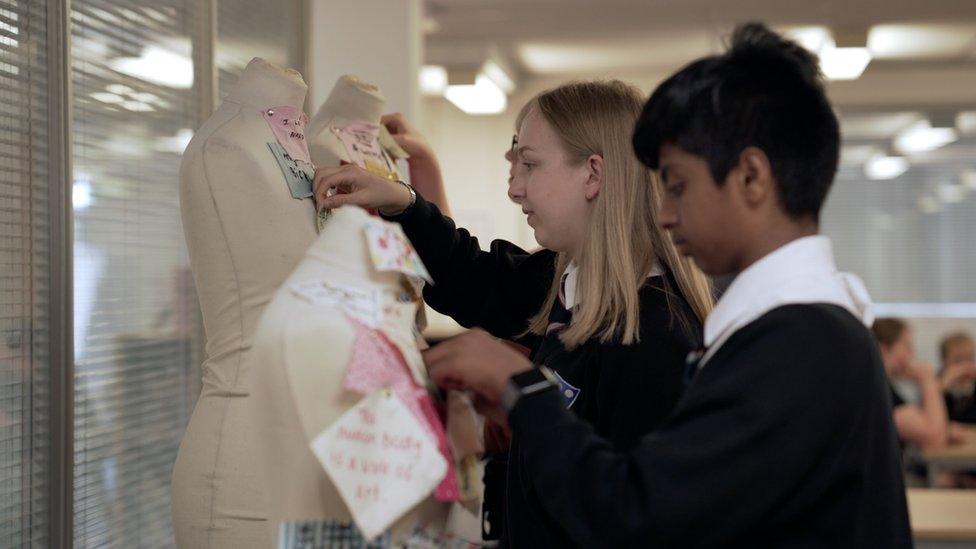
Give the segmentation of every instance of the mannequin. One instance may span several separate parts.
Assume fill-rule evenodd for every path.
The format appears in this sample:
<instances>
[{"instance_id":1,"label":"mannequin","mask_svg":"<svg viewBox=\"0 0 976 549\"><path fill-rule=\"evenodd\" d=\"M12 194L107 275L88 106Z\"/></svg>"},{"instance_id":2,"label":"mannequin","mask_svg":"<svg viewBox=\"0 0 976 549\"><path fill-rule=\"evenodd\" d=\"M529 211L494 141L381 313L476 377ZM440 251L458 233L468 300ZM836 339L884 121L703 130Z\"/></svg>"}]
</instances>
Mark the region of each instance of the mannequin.
<instances>
[{"instance_id":1,"label":"mannequin","mask_svg":"<svg viewBox=\"0 0 976 549\"><path fill-rule=\"evenodd\" d=\"M255 447L254 460L260 464L262 477L267 479L271 529L277 533L277 524L304 520L351 521L350 513L309 446L316 437L364 397L342 387L357 338L357 329L348 310L338 303L314 299L304 288L323 282L342 291L378 295L385 306L405 306L406 314L386 314L377 327L388 338L411 339L416 305L406 301L402 274L390 271L377 271L373 266L362 228L372 218L361 208L347 207L335 210L297 267L278 291L265 311L256 330L249 366L253 382L253 398L265 404L260 411L254 409L252 434L262 443ZM394 524L391 530L393 543L402 542L419 524L438 535L442 531L450 505L429 497Z\"/></svg>"},{"instance_id":2,"label":"mannequin","mask_svg":"<svg viewBox=\"0 0 976 549\"><path fill-rule=\"evenodd\" d=\"M407 153L400 148L380 123L385 103L385 98L380 90L375 86L351 75L343 75L336 82L330 94L308 125L309 146L312 158L317 167L335 167L344 162L353 163L355 159L351 157L347 148L334 130L351 124L364 122L377 125L379 143L383 150L394 160L408 157Z\"/></svg>"},{"instance_id":3,"label":"mannequin","mask_svg":"<svg viewBox=\"0 0 976 549\"><path fill-rule=\"evenodd\" d=\"M254 449L264 443L251 433L249 407L263 405L252 397L246 362L256 324L268 301L292 270L316 236L313 199L294 199L286 174L269 145L279 141L266 118L269 108L285 107L288 112L300 112L308 89L297 71L283 70L255 57L245 68L234 90L195 135L184 153L180 186L181 211L189 253L202 310L207 339L201 395L188 426L174 468L172 490L174 528L178 547L269 547L263 479L256 474ZM300 138L300 125L290 129Z\"/></svg>"}]
</instances>

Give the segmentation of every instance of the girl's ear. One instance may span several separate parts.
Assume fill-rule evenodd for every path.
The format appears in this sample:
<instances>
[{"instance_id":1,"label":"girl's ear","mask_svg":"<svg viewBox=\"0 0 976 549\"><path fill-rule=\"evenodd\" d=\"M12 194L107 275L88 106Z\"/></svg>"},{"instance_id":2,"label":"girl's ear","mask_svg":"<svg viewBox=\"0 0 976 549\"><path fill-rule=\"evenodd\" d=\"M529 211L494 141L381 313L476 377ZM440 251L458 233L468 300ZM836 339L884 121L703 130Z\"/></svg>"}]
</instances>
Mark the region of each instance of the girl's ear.
<instances>
[{"instance_id":1,"label":"girl's ear","mask_svg":"<svg viewBox=\"0 0 976 549\"><path fill-rule=\"evenodd\" d=\"M587 200L594 200L599 194L602 187L604 168L604 160L602 156L594 154L588 157L586 161L588 173L588 177L584 187L584 193Z\"/></svg>"}]
</instances>

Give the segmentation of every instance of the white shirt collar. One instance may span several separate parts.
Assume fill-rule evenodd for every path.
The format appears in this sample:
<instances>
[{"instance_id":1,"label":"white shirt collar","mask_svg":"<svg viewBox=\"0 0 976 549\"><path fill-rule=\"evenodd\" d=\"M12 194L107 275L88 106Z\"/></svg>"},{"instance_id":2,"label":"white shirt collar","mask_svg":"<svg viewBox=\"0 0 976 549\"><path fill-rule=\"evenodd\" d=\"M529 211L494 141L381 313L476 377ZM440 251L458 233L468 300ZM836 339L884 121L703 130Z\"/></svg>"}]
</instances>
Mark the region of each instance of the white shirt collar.
<instances>
[{"instance_id":1,"label":"white shirt collar","mask_svg":"<svg viewBox=\"0 0 976 549\"><path fill-rule=\"evenodd\" d=\"M839 272L835 265L830 238L818 235L798 239L775 250L750 266L736 277L706 320L704 331L704 341L707 351L700 364L704 364L733 333L775 308L790 304L826 303L843 307L869 327L873 320L870 297L862 281L853 274Z\"/></svg>"},{"instance_id":2,"label":"white shirt collar","mask_svg":"<svg viewBox=\"0 0 976 549\"><path fill-rule=\"evenodd\" d=\"M578 280L579 274L579 269L578 264L572 260L563 273L561 282L564 293L564 301L566 309L570 310L579 304ZM656 261L647 277L659 276L663 274L663 271Z\"/></svg>"}]
</instances>

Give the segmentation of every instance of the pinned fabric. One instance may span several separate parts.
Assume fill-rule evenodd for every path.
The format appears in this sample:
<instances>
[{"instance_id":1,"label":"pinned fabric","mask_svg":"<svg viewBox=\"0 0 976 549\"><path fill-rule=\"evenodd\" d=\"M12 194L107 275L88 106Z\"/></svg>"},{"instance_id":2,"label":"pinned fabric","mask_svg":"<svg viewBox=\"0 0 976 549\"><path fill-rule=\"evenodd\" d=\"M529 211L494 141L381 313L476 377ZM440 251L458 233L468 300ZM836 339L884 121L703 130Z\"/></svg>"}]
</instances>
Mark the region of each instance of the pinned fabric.
<instances>
[{"instance_id":1,"label":"pinned fabric","mask_svg":"<svg viewBox=\"0 0 976 549\"><path fill-rule=\"evenodd\" d=\"M461 497L454 462L444 430L432 401L424 385L415 382L397 348L388 341L381 332L372 330L352 319L356 331L356 337L342 388L364 395L383 388L388 388L401 399L429 436L447 463L447 474L436 488L435 497L441 501L456 501Z\"/></svg>"},{"instance_id":2,"label":"pinned fabric","mask_svg":"<svg viewBox=\"0 0 976 549\"><path fill-rule=\"evenodd\" d=\"M312 165L305 133L305 127L308 119L306 114L299 108L290 106L280 106L266 108L261 114L270 127L277 141L292 160L299 161Z\"/></svg>"},{"instance_id":3,"label":"pinned fabric","mask_svg":"<svg viewBox=\"0 0 976 549\"><path fill-rule=\"evenodd\" d=\"M364 122L354 122L342 126L332 127L331 130L342 143L351 162L381 177L394 181L398 180L399 176L394 162L387 154L380 143L381 125Z\"/></svg>"},{"instance_id":4,"label":"pinned fabric","mask_svg":"<svg viewBox=\"0 0 976 549\"><path fill-rule=\"evenodd\" d=\"M422 261L403 231L399 224L388 222L381 219L369 219L364 226L364 232L374 267L379 271L393 271L402 273L408 276L422 279L431 284L434 282Z\"/></svg>"}]
</instances>

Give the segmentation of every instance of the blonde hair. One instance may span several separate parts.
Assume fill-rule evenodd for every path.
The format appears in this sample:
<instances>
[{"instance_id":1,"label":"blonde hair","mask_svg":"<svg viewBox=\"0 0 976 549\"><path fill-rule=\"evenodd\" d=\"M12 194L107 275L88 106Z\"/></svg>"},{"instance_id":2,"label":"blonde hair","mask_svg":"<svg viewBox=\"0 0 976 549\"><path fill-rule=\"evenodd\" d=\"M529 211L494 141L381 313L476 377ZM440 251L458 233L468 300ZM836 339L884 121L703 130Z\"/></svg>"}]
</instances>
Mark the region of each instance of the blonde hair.
<instances>
[{"instance_id":1,"label":"blonde hair","mask_svg":"<svg viewBox=\"0 0 976 549\"><path fill-rule=\"evenodd\" d=\"M622 344L639 342L639 290L656 261L665 272L665 288L671 314L690 331L691 323L671 301L676 297L684 298L699 321L704 321L713 304L709 280L687 259L680 256L671 239L658 225L656 219L660 196L654 173L639 162L631 147L631 132L644 104L641 92L633 86L614 80L570 83L542 93L528 102L518 116L516 125L519 129L525 117L534 110L546 121L560 138L570 162L584 163L590 155L601 155L604 161L603 183L593 206L592 216L576 261L579 269L577 294L580 299L569 326L559 336L569 350L594 337L605 343L619 337ZM542 308L529 322L528 333L544 334L548 323L548 315L556 300L561 278L571 260L565 253L559 253L556 263L555 276ZM677 285L677 296L673 292L670 276Z\"/></svg>"}]
</instances>

